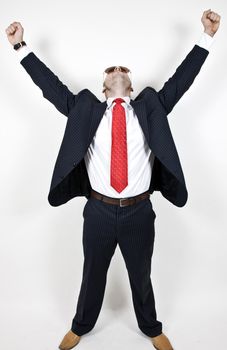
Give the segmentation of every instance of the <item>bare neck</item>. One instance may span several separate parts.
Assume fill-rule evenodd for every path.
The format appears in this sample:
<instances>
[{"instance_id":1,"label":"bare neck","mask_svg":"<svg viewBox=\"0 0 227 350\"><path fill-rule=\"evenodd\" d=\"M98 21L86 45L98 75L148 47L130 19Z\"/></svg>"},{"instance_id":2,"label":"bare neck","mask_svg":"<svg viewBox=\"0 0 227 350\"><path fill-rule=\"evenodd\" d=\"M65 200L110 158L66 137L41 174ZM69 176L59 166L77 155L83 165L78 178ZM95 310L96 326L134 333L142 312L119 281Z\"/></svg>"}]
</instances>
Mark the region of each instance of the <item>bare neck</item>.
<instances>
[{"instance_id":1,"label":"bare neck","mask_svg":"<svg viewBox=\"0 0 227 350\"><path fill-rule=\"evenodd\" d=\"M120 89L108 90L106 88L105 95L107 100L110 97L123 97L127 96L132 97L129 95L131 95L129 90L127 89L122 89L118 88Z\"/></svg>"}]
</instances>

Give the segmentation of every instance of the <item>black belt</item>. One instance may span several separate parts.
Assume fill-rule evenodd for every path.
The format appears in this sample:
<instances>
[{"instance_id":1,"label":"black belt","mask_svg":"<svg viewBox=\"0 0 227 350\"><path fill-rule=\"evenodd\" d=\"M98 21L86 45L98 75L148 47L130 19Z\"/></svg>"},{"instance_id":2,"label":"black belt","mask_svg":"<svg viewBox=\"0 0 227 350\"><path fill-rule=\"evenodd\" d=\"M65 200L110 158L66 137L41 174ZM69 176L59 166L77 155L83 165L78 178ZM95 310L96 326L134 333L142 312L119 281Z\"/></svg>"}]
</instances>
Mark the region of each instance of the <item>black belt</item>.
<instances>
[{"instance_id":1,"label":"black belt","mask_svg":"<svg viewBox=\"0 0 227 350\"><path fill-rule=\"evenodd\" d=\"M95 191L96 190L91 189L91 191L90 196L98 199L110 204L113 204L120 205L120 207L122 207L135 204L135 203L139 202L139 201L150 197L150 195L149 191L147 191L143 193L132 197L124 198L115 198L109 197Z\"/></svg>"}]
</instances>

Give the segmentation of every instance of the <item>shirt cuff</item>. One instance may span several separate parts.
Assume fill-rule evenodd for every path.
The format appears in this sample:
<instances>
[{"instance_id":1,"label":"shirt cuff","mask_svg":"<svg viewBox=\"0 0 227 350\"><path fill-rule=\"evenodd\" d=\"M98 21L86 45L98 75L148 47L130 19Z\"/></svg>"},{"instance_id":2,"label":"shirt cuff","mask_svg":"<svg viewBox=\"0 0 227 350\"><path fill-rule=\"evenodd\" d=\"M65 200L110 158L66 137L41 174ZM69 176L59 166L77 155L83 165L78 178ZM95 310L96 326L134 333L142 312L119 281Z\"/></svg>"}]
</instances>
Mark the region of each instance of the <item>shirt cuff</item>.
<instances>
[{"instance_id":1,"label":"shirt cuff","mask_svg":"<svg viewBox=\"0 0 227 350\"><path fill-rule=\"evenodd\" d=\"M208 34L204 32L203 32L201 36L197 42L195 43L198 45L201 47L202 47L209 51L209 49L213 43L215 39L213 38L215 37L213 37Z\"/></svg>"},{"instance_id":2,"label":"shirt cuff","mask_svg":"<svg viewBox=\"0 0 227 350\"><path fill-rule=\"evenodd\" d=\"M27 54L33 51L26 45L25 45L23 46L19 49L17 51L17 55L20 62L26 55L29 55Z\"/></svg>"}]
</instances>

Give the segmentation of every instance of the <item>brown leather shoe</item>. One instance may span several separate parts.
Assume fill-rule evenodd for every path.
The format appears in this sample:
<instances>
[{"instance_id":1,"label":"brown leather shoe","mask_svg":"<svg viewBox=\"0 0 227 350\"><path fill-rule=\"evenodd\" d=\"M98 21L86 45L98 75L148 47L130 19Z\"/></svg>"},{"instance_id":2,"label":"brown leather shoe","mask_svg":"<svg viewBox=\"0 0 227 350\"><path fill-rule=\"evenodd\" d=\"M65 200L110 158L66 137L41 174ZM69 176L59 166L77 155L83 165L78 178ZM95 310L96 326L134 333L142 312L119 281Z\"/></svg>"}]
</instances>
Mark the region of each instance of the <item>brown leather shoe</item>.
<instances>
[{"instance_id":1,"label":"brown leather shoe","mask_svg":"<svg viewBox=\"0 0 227 350\"><path fill-rule=\"evenodd\" d=\"M161 333L161 334L155 337L151 337L151 340L155 349L160 350L174 350L167 336L163 333Z\"/></svg>"},{"instance_id":2,"label":"brown leather shoe","mask_svg":"<svg viewBox=\"0 0 227 350\"><path fill-rule=\"evenodd\" d=\"M63 350L67 350L71 349L79 343L81 336L80 336L76 334L70 330L70 331L67 332L59 346L59 349Z\"/></svg>"}]
</instances>

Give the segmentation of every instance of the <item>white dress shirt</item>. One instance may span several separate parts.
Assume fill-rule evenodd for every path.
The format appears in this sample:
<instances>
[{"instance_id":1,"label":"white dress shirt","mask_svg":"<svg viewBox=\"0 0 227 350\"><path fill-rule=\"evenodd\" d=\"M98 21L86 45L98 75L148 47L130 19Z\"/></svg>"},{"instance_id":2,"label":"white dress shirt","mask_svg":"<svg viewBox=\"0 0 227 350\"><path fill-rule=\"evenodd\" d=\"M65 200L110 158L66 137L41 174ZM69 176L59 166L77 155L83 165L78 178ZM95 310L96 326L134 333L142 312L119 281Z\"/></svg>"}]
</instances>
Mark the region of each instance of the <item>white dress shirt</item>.
<instances>
[{"instance_id":1,"label":"white dress shirt","mask_svg":"<svg viewBox=\"0 0 227 350\"><path fill-rule=\"evenodd\" d=\"M117 96L107 98L107 107L98 127L91 143L84 157L85 163L92 188L96 191L107 196L115 198L123 198L135 196L148 190L149 188L151 178L154 159L154 155L147 143L137 117L134 110L130 104L130 96ZM127 152L128 154L128 186L119 194L110 184L111 141L112 113L113 106L116 104L112 101L116 98L121 98L126 101L121 105L125 108L126 116ZM196 44L208 50L214 41L214 38L204 32L196 43ZM32 51L28 46L23 46L18 51L18 56L20 60Z\"/></svg>"},{"instance_id":2,"label":"white dress shirt","mask_svg":"<svg viewBox=\"0 0 227 350\"><path fill-rule=\"evenodd\" d=\"M154 157L146 141L137 117L130 103L130 96L116 96L107 98L107 108L90 145L85 156L85 163L92 188L98 192L114 198L122 198L134 196L146 191L149 187ZM125 108L126 116L127 147L128 161L128 186L119 194L110 184L111 145L112 108L116 103L112 101L117 97L120 97L126 101L121 105Z\"/></svg>"}]
</instances>

